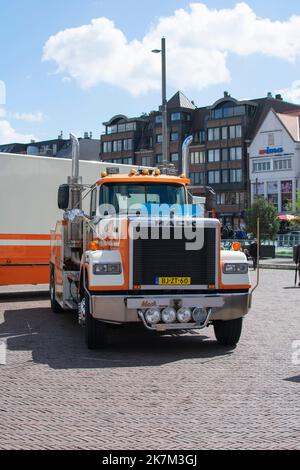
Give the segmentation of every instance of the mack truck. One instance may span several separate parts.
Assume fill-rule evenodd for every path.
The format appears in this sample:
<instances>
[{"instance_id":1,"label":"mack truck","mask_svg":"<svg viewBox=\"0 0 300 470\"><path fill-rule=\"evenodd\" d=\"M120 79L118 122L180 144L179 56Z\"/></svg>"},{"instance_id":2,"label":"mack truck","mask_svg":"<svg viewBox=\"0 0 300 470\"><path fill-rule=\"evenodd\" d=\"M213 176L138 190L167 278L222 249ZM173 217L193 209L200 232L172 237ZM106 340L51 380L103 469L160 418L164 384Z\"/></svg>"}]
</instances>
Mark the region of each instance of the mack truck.
<instances>
[{"instance_id":1,"label":"mack truck","mask_svg":"<svg viewBox=\"0 0 300 470\"><path fill-rule=\"evenodd\" d=\"M87 348L92 349L104 348L107 344L110 328L125 325L138 325L156 334L178 334L192 330L200 330L212 324L217 341L222 345L237 345L241 334L243 318L248 312L251 304L251 285L246 257L237 244L233 250L225 251L221 250L220 221L206 215L203 198L193 197L189 190L190 182L186 175L188 162L188 149L191 139L186 139L183 145L183 172L179 177L157 168L133 168L127 173L122 173L113 168L103 171L91 186L85 186L80 175L76 136L71 136L74 147L72 166L72 176L58 188L58 207L64 212L51 233L50 264L50 286L51 308L56 314L65 310L77 311L79 325L84 325ZM82 200L89 198L89 212L82 211Z\"/></svg>"}]
</instances>

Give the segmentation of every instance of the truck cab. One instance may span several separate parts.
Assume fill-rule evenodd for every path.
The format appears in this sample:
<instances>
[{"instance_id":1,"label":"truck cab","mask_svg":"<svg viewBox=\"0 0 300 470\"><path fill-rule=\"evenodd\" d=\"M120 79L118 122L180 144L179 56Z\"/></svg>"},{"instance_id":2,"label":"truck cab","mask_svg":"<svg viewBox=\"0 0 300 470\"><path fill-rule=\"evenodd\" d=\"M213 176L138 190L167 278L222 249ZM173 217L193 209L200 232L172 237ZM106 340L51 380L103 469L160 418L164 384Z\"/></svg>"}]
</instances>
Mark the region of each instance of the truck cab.
<instances>
[{"instance_id":1,"label":"truck cab","mask_svg":"<svg viewBox=\"0 0 300 470\"><path fill-rule=\"evenodd\" d=\"M205 217L205 208L200 204L191 204L188 188L189 182L185 175L175 176L161 173L159 169L142 169L133 169L127 174L101 172L101 178L89 189L90 205L90 214L81 212L82 184L74 181L60 188L59 195L60 206L65 212L62 220L58 221L51 237L50 288L52 310L57 313L66 309L77 310L79 323L84 326L87 346L92 350L107 345L107 333L111 325L137 324L155 333L162 332L197 330L213 325L217 341L222 344L235 345L239 339L242 327L242 318L248 313L251 287L246 256L240 250L221 251L220 223L217 219Z\"/></svg>"}]
</instances>

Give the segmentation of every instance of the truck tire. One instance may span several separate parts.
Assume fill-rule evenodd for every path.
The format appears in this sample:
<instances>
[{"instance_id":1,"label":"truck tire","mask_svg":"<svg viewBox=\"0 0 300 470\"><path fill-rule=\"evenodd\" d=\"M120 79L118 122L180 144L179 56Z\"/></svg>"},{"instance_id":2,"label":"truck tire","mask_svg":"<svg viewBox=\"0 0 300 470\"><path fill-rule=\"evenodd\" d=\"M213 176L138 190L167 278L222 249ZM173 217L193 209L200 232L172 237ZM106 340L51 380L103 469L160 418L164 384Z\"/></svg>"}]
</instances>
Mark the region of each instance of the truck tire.
<instances>
[{"instance_id":1,"label":"truck tire","mask_svg":"<svg viewBox=\"0 0 300 470\"><path fill-rule=\"evenodd\" d=\"M54 269L51 265L50 272L50 297L51 309L53 312L54 313L61 313L63 310L58 302L56 301L55 296L55 282Z\"/></svg>"},{"instance_id":2,"label":"truck tire","mask_svg":"<svg viewBox=\"0 0 300 470\"><path fill-rule=\"evenodd\" d=\"M85 334L86 344L88 348L92 350L105 348L107 345L107 329L106 324L102 322L94 319L90 312L89 295L85 292L84 296L85 302Z\"/></svg>"},{"instance_id":3,"label":"truck tire","mask_svg":"<svg viewBox=\"0 0 300 470\"><path fill-rule=\"evenodd\" d=\"M240 338L242 327L243 318L241 317L239 318L225 321L219 320L214 321L213 325L216 338L219 344L226 345L235 346L238 342Z\"/></svg>"}]
</instances>

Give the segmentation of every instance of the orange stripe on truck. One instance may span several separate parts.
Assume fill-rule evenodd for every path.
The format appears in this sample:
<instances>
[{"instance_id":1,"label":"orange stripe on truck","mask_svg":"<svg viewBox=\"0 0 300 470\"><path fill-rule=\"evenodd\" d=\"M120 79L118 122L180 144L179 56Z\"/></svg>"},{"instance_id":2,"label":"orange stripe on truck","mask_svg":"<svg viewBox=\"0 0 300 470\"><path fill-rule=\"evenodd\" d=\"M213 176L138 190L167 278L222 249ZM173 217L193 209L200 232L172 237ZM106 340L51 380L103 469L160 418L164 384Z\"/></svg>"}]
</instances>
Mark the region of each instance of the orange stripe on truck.
<instances>
[{"instance_id":1,"label":"orange stripe on truck","mask_svg":"<svg viewBox=\"0 0 300 470\"><path fill-rule=\"evenodd\" d=\"M1 233L0 236L0 240L50 240L50 234L15 234Z\"/></svg>"}]
</instances>

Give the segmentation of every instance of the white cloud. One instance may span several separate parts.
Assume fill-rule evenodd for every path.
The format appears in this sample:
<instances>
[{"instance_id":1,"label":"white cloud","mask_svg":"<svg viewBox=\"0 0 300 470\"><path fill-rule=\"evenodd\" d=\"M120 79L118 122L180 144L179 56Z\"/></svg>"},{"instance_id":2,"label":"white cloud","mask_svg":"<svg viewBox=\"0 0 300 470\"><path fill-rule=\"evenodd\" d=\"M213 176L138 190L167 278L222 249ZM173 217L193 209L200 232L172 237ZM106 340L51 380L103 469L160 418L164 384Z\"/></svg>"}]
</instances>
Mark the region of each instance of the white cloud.
<instances>
[{"instance_id":1,"label":"white cloud","mask_svg":"<svg viewBox=\"0 0 300 470\"><path fill-rule=\"evenodd\" d=\"M300 103L300 80L297 80L293 81L290 87L277 90L276 89L276 93L278 93L282 95L284 100L286 101L290 101L296 103Z\"/></svg>"},{"instance_id":2,"label":"white cloud","mask_svg":"<svg viewBox=\"0 0 300 470\"><path fill-rule=\"evenodd\" d=\"M136 39L129 41L121 30L110 20L104 17L92 20L90 24L64 30L50 37L44 46L43 60L56 62L59 72L76 79L82 88L88 88L104 83L112 84L128 91L134 96L160 87L160 58L149 51L160 46L160 37L165 36L167 40L167 53L168 83L175 88L201 89L209 85L224 83L231 80L226 60L229 52L242 56L253 54L261 54L293 62L300 54L300 16L292 16L286 21L272 21L267 18L261 18L245 3L238 3L232 8L218 10L209 8L203 3L191 3L187 9L177 9L172 16L160 18L144 36L140 41Z\"/></svg>"},{"instance_id":3,"label":"white cloud","mask_svg":"<svg viewBox=\"0 0 300 470\"><path fill-rule=\"evenodd\" d=\"M17 143L26 143L35 138L33 135L29 134L23 134L18 132L11 126L10 122L4 119L0 119L0 144Z\"/></svg>"},{"instance_id":4,"label":"white cloud","mask_svg":"<svg viewBox=\"0 0 300 470\"><path fill-rule=\"evenodd\" d=\"M11 112L13 113L9 113L9 116L14 119L21 121L28 122L42 122L45 118L46 116L41 112L30 113L20 112Z\"/></svg>"}]
</instances>

